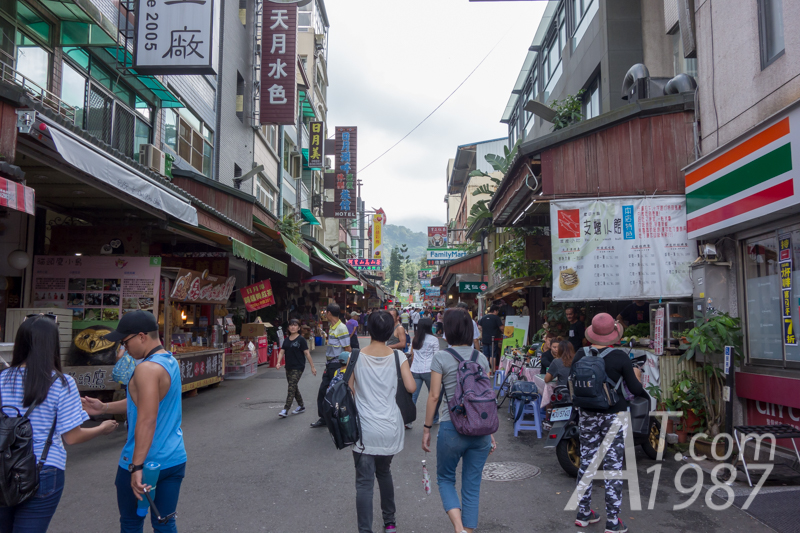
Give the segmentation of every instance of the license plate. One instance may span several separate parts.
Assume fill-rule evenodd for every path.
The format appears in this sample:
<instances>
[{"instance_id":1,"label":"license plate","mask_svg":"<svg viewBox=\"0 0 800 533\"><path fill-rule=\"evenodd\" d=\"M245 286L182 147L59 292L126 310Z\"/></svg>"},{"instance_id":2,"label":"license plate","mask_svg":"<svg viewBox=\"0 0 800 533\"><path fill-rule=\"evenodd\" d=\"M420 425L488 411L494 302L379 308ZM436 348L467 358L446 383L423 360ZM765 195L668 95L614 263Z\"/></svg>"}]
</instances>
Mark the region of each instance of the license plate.
<instances>
[{"instance_id":1,"label":"license plate","mask_svg":"<svg viewBox=\"0 0 800 533\"><path fill-rule=\"evenodd\" d=\"M572 406L568 407L554 408L551 412L550 422L569 420L571 416L572 410Z\"/></svg>"}]
</instances>

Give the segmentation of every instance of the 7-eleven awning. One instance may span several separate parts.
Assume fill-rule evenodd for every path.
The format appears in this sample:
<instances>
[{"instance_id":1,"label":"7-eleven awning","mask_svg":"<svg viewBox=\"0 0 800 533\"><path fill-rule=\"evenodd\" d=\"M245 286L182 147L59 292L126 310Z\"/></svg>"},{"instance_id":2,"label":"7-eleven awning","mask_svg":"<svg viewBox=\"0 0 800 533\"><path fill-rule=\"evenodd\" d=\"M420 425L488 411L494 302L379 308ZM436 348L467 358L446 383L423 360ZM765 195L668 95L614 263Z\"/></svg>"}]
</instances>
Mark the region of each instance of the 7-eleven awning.
<instances>
[{"instance_id":1,"label":"7-eleven awning","mask_svg":"<svg viewBox=\"0 0 800 533\"><path fill-rule=\"evenodd\" d=\"M0 177L0 206L6 207L32 215L35 215L35 191L31 188L4 178Z\"/></svg>"}]
</instances>

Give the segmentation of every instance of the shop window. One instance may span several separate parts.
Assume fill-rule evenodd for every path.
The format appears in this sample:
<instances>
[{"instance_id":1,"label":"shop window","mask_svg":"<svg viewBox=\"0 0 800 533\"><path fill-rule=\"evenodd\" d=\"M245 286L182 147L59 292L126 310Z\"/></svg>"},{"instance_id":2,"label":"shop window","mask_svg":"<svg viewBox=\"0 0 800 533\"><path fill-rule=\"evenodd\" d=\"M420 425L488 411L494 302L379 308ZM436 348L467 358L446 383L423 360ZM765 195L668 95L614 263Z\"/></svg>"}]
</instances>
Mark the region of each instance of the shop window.
<instances>
[{"instance_id":1,"label":"shop window","mask_svg":"<svg viewBox=\"0 0 800 533\"><path fill-rule=\"evenodd\" d=\"M601 115L600 102L600 78L598 75L587 88L583 96L583 113L586 120Z\"/></svg>"},{"instance_id":2,"label":"shop window","mask_svg":"<svg viewBox=\"0 0 800 533\"><path fill-rule=\"evenodd\" d=\"M177 132L178 123L177 115L174 111L166 110L164 114L164 120L163 124L164 130L164 144L170 147L172 150L177 152L177 141L178 137Z\"/></svg>"},{"instance_id":3,"label":"shop window","mask_svg":"<svg viewBox=\"0 0 800 533\"><path fill-rule=\"evenodd\" d=\"M0 18L0 62L10 66L15 65L15 38L16 30L13 24L1 17Z\"/></svg>"},{"instance_id":4,"label":"shop window","mask_svg":"<svg viewBox=\"0 0 800 533\"><path fill-rule=\"evenodd\" d=\"M201 121L185 108L178 109L179 115L170 110L166 111L165 125L175 124L177 135L175 140L177 147L169 143L173 140L171 134L165 130L165 144L173 148L180 157L198 171L208 177L212 177L211 164L213 156L213 133Z\"/></svg>"},{"instance_id":5,"label":"shop window","mask_svg":"<svg viewBox=\"0 0 800 533\"><path fill-rule=\"evenodd\" d=\"M783 0L758 0L759 27L761 56L761 65L763 70L782 55L785 51L784 34L783 11Z\"/></svg>"},{"instance_id":6,"label":"shop window","mask_svg":"<svg viewBox=\"0 0 800 533\"><path fill-rule=\"evenodd\" d=\"M34 44L18 45L17 52L16 71L25 78L17 81L23 83L28 90L37 94L41 94L41 90L47 90L50 70L50 54L42 48ZM29 83L32 82L35 86Z\"/></svg>"},{"instance_id":7,"label":"shop window","mask_svg":"<svg viewBox=\"0 0 800 533\"><path fill-rule=\"evenodd\" d=\"M697 79L697 58L685 58L684 56L683 41L680 30L676 29L671 35L673 55L673 65L674 75L685 73Z\"/></svg>"},{"instance_id":8,"label":"shop window","mask_svg":"<svg viewBox=\"0 0 800 533\"><path fill-rule=\"evenodd\" d=\"M63 102L75 108L76 110L75 124L79 127L83 127L84 110L86 93L87 79L76 69L71 66L66 62L62 62L62 75L61 98Z\"/></svg>"},{"instance_id":9,"label":"shop window","mask_svg":"<svg viewBox=\"0 0 800 533\"><path fill-rule=\"evenodd\" d=\"M776 233L752 239L746 242L744 262L745 287L747 302L748 350L751 359L773 360L778 361L783 360L783 339L781 311L781 287L778 260L778 242Z\"/></svg>"},{"instance_id":10,"label":"shop window","mask_svg":"<svg viewBox=\"0 0 800 533\"><path fill-rule=\"evenodd\" d=\"M240 73L237 72L237 82L236 105L236 115L239 120L243 122L244 114L244 82L243 78Z\"/></svg>"},{"instance_id":11,"label":"shop window","mask_svg":"<svg viewBox=\"0 0 800 533\"><path fill-rule=\"evenodd\" d=\"M259 175L256 180L256 199L270 212L274 212L275 202L275 192L269 185L266 179Z\"/></svg>"}]
</instances>

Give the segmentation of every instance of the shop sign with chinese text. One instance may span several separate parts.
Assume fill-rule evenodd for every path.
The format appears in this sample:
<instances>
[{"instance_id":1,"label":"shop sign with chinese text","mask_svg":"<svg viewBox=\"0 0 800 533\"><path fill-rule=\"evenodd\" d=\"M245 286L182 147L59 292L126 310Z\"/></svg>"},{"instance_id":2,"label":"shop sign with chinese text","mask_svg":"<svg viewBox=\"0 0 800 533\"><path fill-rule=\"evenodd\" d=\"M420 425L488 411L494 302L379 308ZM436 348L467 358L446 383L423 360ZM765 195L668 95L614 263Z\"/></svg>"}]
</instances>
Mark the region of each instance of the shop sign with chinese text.
<instances>
[{"instance_id":1,"label":"shop sign with chinese text","mask_svg":"<svg viewBox=\"0 0 800 533\"><path fill-rule=\"evenodd\" d=\"M263 7L261 80L260 93L260 124L285 125L296 125L295 111L297 93L296 89L297 43L297 5L265 1Z\"/></svg>"},{"instance_id":2,"label":"shop sign with chinese text","mask_svg":"<svg viewBox=\"0 0 800 533\"><path fill-rule=\"evenodd\" d=\"M781 299L783 330L783 341L786 346L798 346L797 337L794 331L792 316L792 251L791 234L788 233L779 235L779 269L781 284Z\"/></svg>"},{"instance_id":3,"label":"shop sign with chinese text","mask_svg":"<svg viewBox=\"0 0 800 533\"><path fill-rule=\"evenodd\" d=\"M347 260L348 265L351 266L357 270L383 270L382 259L351 258Z\"/></svg>"},{"instance_id":4,"label":"shop sign with chinese text","mask_svg":"<svg viewBox=\"0 0 800 533\"><path fill-rule=\"evenodd\" d=\"M184 269L179 269L170 297L173 302L213 304L225 304L229 299L235 285L235 276L228 277L211 275L206 271L202 272Z\"/></svg>"},{"instance_id":5,"label":"shop sign with chinese text","mask_svg":"<svg viewBox=\"0 0 800 533\"><path fill-rule=\"evenodd\" d=\"M322 170L324 167L324 123L319 121L310 122L308 165L312 170Z\"/></svg>"},{"instance_id":6,"label":"shop sign with chinese text","mask_svg":"<svg viewBox=\"0 0 800 533\"><path fill-rule=\"evenodd\" d=\"M357 165L357 127L335 127L336 136L334 145L336 158L335 169L332 179L329 172L325 175L325 189L333 189L333 201L326 201L322 208L324 217L345 218L357 218L357 196L356 187ZM330 200L330 193L326 196Z\"/></svg>"},{"instance_id":7,"label":"shop sign with chinese text","mask_svg":"<svg viewBox=\"0 0 800 533\"><path fill-rule=\"evenodd\" d=\"M217 74L214 65L214 36L219 31L214 29L215 11L214 0L140 0L136 5L136 19L134 57L134 66L138 74Z\"/></svg>"},{"instance_id":8,"label":"shop sign with chinese text","mask_svg":"<svg viewBox=\"0 0 800 533\"><path fill-rule=\"evenodd\" d=\"M440 296L440 287L436 286L438 287L428 287L424 289L425 295L428 296Z\"/></svg>"},{"instance_id":9,"label":"shop sign with chinese text","mask_svg":"<svg viewBox=\"0 0 800 533\"><path fill-rule=\"evenodd\" d=\"M428 248L438 248L447 246L447 226L428 226Z\"/></svg>"},{"instance_id":10,"label":"shop sign with chinese text","mask_svg":"<svg viewBox=\"0 0 800 533\"><path fill-rule=\"evenodd\" d=\"M486 283L478 281L474 282L468 282L459 282L459 293L479 293L484 292L488 288Z\"/></svg>"},{"instance_id":11,"label":"shop sign with chinese text","mask_svg":"<svg viewBox=\"0 0 800 533\"><path fill-rule=\"evenodd\" d=\"M275 299L272 290L270 280L265 280L247 287L242 288L240 292L243 298L247 312L253 312L275 304Z\"/></svg>"},{"instance_id":12,"label":"shop sign with chinese text","mask_svg":"<svg viewBox=\"0 0 800 533\"><path fill-rule=\"evenodd\" d=\"M446 262L455 260L463 257L467 255L467 252L463 250L451 249L427 249L427 256L428 264L431 265L431 261L435 261ZM434 263L438 265L443 263Z\"/></svg>"},{"instance_id":13,"label":"shop sign with chinese text","mask_svg":"<svg viewBox=\"0 0 800 533\"><path fill-rule=\"evenodd\" d=\"M557 301L646 299L687 297L693 295L693 287L689 272L690 265L697 255L695 241L687 238L686 211L684 197L662 196L655 198L635 197L607 199L550 201L553 281L553 298Z\"/></svg>"},{"instance_id":14,"label":"shop sign with chinese text","mask_svg":"<svg viewBox=\"0 0 800 533\"><path fill-rule=\"evenodd\" d=\"M383 249L382 242L382 234L383 220L384 218L382 214L376 214L372 216L373 223L372 228L373 250L372 254L374 259L382 259L382 253Z\"/></svg>"},{"instance_id":15,"label":"shop sign with chinese text","mask_svg":"<svg viewBox=\"0 0 800 533\"><path fill-rule=\"evenodd\" d=\"M180 370L182 388L182 392L186 392L194 389L203 387L221 381L224 369L224 353L211 353L213 354L191 355L181 355L178 359Z\"/></svg>"},{"instance_id":16,"label":"shop sign with chinese text","mask_svg":"<svg viewBox=\"0 0 800 533\"><path fill-rule=\"evenodd\" d=\"M430 280L437 276L438 270L431 268L420 270L418 272L418 279L422 280L425 279Z\"/></svg>"}]
</instances>

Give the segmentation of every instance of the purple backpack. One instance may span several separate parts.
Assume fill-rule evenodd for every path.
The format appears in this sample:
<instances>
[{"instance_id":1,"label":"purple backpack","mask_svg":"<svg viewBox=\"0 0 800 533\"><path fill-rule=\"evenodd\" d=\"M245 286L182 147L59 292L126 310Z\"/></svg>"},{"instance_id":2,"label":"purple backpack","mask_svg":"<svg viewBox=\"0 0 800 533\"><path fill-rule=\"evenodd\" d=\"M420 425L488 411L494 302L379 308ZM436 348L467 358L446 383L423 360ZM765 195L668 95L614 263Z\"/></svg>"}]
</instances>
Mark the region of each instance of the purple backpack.
<instances>
[{"instance_id":1,"label":"purple backpack","mask_svg":"<svg viewBox=\"0 0 800 533\"><path fill-rule=\"evenodd\" d=\"M458 360L455 393L453 398L447 398L447 402L451 420L457 432L466 436L481 436L493 434L497 431L499 426L498 411L492 381L485 373L483 368L477 361L480 353L474 349L470 361L465 361L452 347L445 350Z\"/></svg>"}]
</instances>

